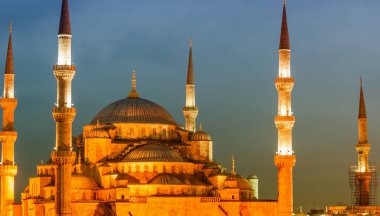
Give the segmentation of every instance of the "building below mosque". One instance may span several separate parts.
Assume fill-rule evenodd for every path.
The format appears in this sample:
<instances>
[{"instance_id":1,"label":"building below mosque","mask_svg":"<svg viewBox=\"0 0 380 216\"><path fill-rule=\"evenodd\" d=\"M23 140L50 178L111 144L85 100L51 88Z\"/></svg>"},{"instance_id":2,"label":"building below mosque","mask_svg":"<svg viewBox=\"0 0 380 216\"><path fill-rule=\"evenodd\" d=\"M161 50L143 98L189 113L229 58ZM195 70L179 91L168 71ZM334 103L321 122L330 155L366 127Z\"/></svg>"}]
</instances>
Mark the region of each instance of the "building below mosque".
<instances>
[{"instance_id":1,"label":"building below mosque","mask_svg":"<svg viewBox=\"0 0 380 216\"><path fill-rule=\"evenodd\" d=\"M84 126L81 134L73 138L72 133L72 126L76 113L71 101L71 82L77 70L71 62L71 29L69 13L68 0L62 0L62 7L58 37L58 62L53 68L54 75L57 80L57 101L51 112L56 123L56 143L49 160L38 164L35 177L30 177L27 185L21 195L21 203L13 203L14 187L1 188L2 197L10 197L1 203L1 216L51 216L55 215L76 216L104 215L151 216L162 215L231 216L235 215L252 216L292 216L293 202L292 168L295 164L295 157L292 149L291 132L295 119L291 111L290 93L295 81L290 76L290 49L285 6L283 6L283 18L280 49L280 76L275 80L279 95L279 111L276 117L276 125L279 131L279 147L274 161L278 169L279 195L278 200L259 200L258 187L258 177L252 174L245 179L236 172L234 159L232 159L232 170L228 172L213 160L213 142L211 137L201 126L197 127L196 120L199 111L195 101L195 87L191 40L190 45L186 85L186 103L183 109L185 120L185 127L180 126L168 111L157 103L140 97L136 83L136 72L132 71L132 83L130 92L126 97L111 103L100 110L90 123ZM17 170L12 156L9 161L3 161L0 171L1 177L13 184ZM4 125L8 126L11 120L12 127L3 127L8 137L14 134L13 128L13 112L15 105L10 108L4 105ZM10 95L8 101L14 101L13 64L12 58L12 75L5 82L5 96ZM13 143L8 149L13 155ZM11 173L5 172L5 168L15 171Z\"/></svg>"}]
</instances>

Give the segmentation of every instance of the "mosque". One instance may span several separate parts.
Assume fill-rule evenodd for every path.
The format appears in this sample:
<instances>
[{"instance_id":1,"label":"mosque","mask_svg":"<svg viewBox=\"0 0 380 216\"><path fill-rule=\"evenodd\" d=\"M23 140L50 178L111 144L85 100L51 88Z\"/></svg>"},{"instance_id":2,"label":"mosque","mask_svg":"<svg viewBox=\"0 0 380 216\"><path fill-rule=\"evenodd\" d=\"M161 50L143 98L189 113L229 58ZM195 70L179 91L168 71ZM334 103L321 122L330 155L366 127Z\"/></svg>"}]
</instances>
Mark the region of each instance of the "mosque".
<instances>
[{"instance_id":1,"label":"mosque","mask_svg":"<svg viewBox=\"0 0 380 216\"><path fill-rule=\"evenodd\" d=\"M136 81L136 72L132 71L132 83L130 92L127 97L111 103L100 110L90 123L84 126L81 134L73 138L72 125L76 115L76 108L72 106L71 93L71 84L76 72L76 67L71 62L71 43L72 35L70 21L68 0L62 0L61 14L58 35L58 61L53 67L53 73L57 81L57 101L51 112L56 123L56 141L48 161L39 163L36 168L36 176L30 177L27 185L21 195L21 203L14 202L14 177L18 174L14 156L14 145L18 135L14 128L14 113L17 103L14 93L14 76L12 46L12 31L10 27L3 96L0 100L0 105L3 111L3 123L0 138L2 145L2 155L0 168L1 184L1 197L0 210L1 216L53 216L121 215L132 216L148 215L189 216L231 216L235 215L252 216L293 216L293 195L292 172L296 159L292 147L292 130L295 120L291 108L291 93L294 83L290 70L290 48L285 1L283 7L283 11L279 53L279 76L275 80L275 86L278 92L278 112L275 118L275 125L278 130L278 149L274 156L274 162L278 170L278 200L260 200L258 194L258 179L254 174L245 179L237 173L232 159L232 172L227 172L213 160L213 141L209 134L196 124L197 113L194 75L191 40L189 48L189 56L186 83L186 102L183 110L186 126L181 127L167 110L155 102L142 98L138 92Z\"/></svg>"}]
</instances>

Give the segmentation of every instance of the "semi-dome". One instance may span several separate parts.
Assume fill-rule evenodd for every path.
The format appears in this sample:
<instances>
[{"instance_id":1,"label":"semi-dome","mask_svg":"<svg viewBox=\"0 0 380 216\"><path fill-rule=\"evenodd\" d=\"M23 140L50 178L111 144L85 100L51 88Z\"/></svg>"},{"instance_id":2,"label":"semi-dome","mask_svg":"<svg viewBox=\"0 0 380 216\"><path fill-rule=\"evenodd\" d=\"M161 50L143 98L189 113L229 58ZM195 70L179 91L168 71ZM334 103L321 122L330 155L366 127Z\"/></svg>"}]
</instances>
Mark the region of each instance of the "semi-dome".
<instances>
[{"instance_id":1,"label":"semi-dome","mask_svg":"<svg viewBox=\"0 0 380 216\"><path fill-rule=\"evenodd\" d=\"M144 99L137 97L129 97L124 99L114 102L110 104L101 110L93 119L91 123L94 124L98 121L103 124L110 123L154 123L163 124L176 125L176 122L169 112L159 105L149 100Z\"/></svg>"},{"instance_id":2,"label":"semi-dome","mask_svg":"<svg viewBox=\"0 0 380 216\"><path fill-rule=\"evenodd\" d=\"M236 181L237 183L237 188L242 189L252 189L252 187L248 180L243 177L239 175L231 175L226 178L226 181Z\"/></svg>"},{"instance_id":3,"label":"semi-dome","mask_svg":"<svg viewBox=\"0 0 380 216\"><path fill-rule=\"evenodd\" d=\"M129 153L124 157L122 161L125 162L184 162L184 160L180 155L179 153L161 144L147 144L142 146L141 146Z\"/></svg>"},{"instance_id":4,"label":"semi-dome","mask_svg":"<svg viewBox=\"0 0 380 216\"><path fill-rule=\"evenodd\" d=\"M161 184L174 185L178 185L183 184L178 178L172 175L168 174L160 174L155 177L148 183L153 184Z\"/></svg>"},{"instance_id":5,"label":"semi-dome","mask_svg":"<svg viewBox=\"0 0 380 216\"><path fill-rule=\"evenodd\" d=\"M134 177L124 173L119 173L116 178L115 180L127 180L128 182L128 184L140 184L140 181Z\"/></svg>"},{"instance_id":6,"label":"semi-dome","mask_svg":"<svg viewBox=\"0 0 380 216\"><path fill-rule=\"evenodd\" d=\"M74 189L94 189L99 188L99 187L95 180L89 177L80 174L76 174L72 176L71 181L71 188Z\"/></svg>"}]
</instances>

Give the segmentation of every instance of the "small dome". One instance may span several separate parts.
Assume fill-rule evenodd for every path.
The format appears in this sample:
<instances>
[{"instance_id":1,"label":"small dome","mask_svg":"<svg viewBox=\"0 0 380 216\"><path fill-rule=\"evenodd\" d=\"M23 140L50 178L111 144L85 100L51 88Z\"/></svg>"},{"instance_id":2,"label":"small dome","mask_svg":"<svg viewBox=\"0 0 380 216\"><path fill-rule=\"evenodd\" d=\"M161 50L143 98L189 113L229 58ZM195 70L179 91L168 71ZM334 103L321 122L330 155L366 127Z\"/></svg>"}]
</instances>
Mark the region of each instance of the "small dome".
<instances>
[{"instance_id":1,"label":"small dome","mask_svg":"<svg viewBox=\"0 0 380 216\"><path fill-rule=\"evenodd\" d=\"M89 177L87 177L83 175L72 175L71 182L71 188L74 189L92 189L99 188L98 185L95 180Z\"/></svg>"},{"instance_id":2,"label":"small dome","mask_svg":"<svg viewBox=\"0 0 380 216\"><path fill-rule=\"evenodd\" d=\"M154 123L163 124L176 125L176 122L173 118L164 108L157 104L151 101L137 97L130 97L112 103L107 106L100 111L93 119L91 123L94 124L98 121L101 123Z\"/></svg>"},{"instance_id":3,"label":"small dome","mask_svg":"<svg viewBox=\"0 0 380 216\"><path fill-rule=\"evenodd\" d=\"M155 177L148 183L153 184L161 184L174 185L178 185L183 184L179 179L172 175L168 174L160 174Z\"/></svg>"},{"instance_id":4,"label":"small dome","mask_svg":"<svg viewBox=\"0 0 380 216\"><path fill-rule=\"evenodd\" d=\"M181 157L179 153L161 144L148 144L137 148L125 156L122 161L125 162L184 162L183 158Z\"/></svg>"},{"instance_id":5,"label":"small dome","mask_svg":"<svg viewBox=\"0 0 380 216\"><path fill-rule=\"evenodd\" d=\"M91 130L90 131L87 137L88 138L110 138L110 137L107 131L99 126L97 126Z\"/></svg>"},{"instance_id":6,"label":"small dome","mask_svg":"<svg viewBox=\"0 0 380 216\"><path fill-rule=\"evenodd\" d=\"M192 141L210 141L212 140L209 134L201 129L199 130L195 133L192 135L191 140Z\"/></svg>"}]
</instances>

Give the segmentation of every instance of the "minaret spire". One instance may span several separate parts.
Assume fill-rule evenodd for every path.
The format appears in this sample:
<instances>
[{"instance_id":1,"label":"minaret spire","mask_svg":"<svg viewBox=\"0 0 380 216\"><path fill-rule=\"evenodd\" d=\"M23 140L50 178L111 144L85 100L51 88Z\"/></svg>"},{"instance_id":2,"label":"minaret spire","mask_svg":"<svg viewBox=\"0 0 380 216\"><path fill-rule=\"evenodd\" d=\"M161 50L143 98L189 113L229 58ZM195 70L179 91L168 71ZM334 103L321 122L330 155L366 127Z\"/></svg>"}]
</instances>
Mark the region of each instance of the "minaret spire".
<instances>
[{"instance_id":1,"label":"minaret spire","mask_svg":"<svg viewBox=\"0 0 380 216\"><path fill-rule=\"evenodd\" d=\"M9 28L9 36L8 45L7 56L6 61L5 74L14 74L14 70L13 55L12 37L12 24L10 21Z\"/></svg>"},{"instance_id":2,"label":"minaret spire","mask_svg":"<svg viewBox=\"0 0 380 216\"><path fill-rule=\"evenodd\" d=\"M193 60L192 55L192 40L190 37L189 42L189 55L188 64L187 81L187 85L195 85L194 78Z\"/></svg>"},{"instance_id":3,"label":"minaret spire","mask_svg":"<svg viewBox=\"0 0 380 216\"><path fill-rule=\"evenodd\" d=\"M14 201L14 178L17 173L17 166L14 159L14 145L17 139L17 133L14 129L14 110L16 109L18 101L14 96L14 68L13 61L12 38L12 25L10 22L9 31L9 37L5 71L4 74L4 87L3 98L0 99L0 106L3 111L2 130L0 133L0 141L2 144L0 171L1 183L0 215L3 216L10 215L9 210Z\"/></svg>"},{"instance_id":4,"label":"minaret spire","mask_svg":"<svg viewBox=\"0 0 380 216\"><path fill-rule=\"evenodd\" d=\"M186 123L186 130L193 132L197 131L196 130L196 118L198 114L198 107L196 107L195 96L195 91L194 70L193 64L192 49L192 40L190 37L189 42L189 51L188 68L187 72L186 89L186 105L183 109L183 111Z\"/></svg>"},{"instance_id":5,"label":"minaret spire","mask_svg":"<svg viewBox=\"0 0 380 216\"><path fill-rule=\"evenodd\" d=\"M367 118L366 113L366 108L365 103L363 90L362 83L362 76L360 79L360 94L359 111L358 116L359 120L361 118Z\"/></svg>"},{"instance_id":6,"label":"minaret spire","mask_svg":"<svg viewBox=\"0 0 380 216\"><path fill-rule=\"evenodd\" d=\"M355 184L360 196L357 197L355 205L364 206L370 206L371 180L371 170L369 169L369 165L368 158L370 150L370 144L368 143L367 124L367 120L365 103L362 82L362 78L360 78L360 97L359 101L358 122L358 142L356 146L356 149L358 157L358 168L355 172Z\"/></svg>"},{"instance_id":7,"label":"minaret spire","mask_svg":"<svg viewBox=\"0 0 380 216\"><path fill-rule=\"evenodd\" d=\"M139 95L136 88L136 73L135 69L133 69L132 74L132 86L131 91L128 96L128 98L139 98Z\"/></svg>"},{"instance_id":8,"label":"minaret spire","mask_svg":"<svg viewBox=\"0 0 380 216\"><path fill-rule=\"evenodd\" d=\"M54 150L51 155L52 159L56 166L55 186L56 190L55 203L55 211L57 216L69 216L72 214L71 203L71 182L72 166L75 161L76 154L72 149L72 124L75 118L76 110L72 105L72 94L71 84L76 72L76 67L71 62L71 32L69 12L68 0L62 0L62 5L58 36L58 60L56 65L54 65L53 70L57 83L57 101L52 111L53 117L56 123L56 144Z\"/></svg>"},{"instance_id":9,"label":"minaret spire","mask_svg":"<svg viewBox=\"0 0 380 216\"><path fill-rule=\"evenodd\" d=\"M61 35L65 34L67 35L71 35L71 27L70 20L69 9L68 0L62 0L61 14L60 19L59 30L58 34Z\"/></svg>"},{"instance_id":10,"label":"minaret spire","mask_svg":"<svg viewBox=\"0 0 380 216\"><path fill-rule=\"evenodd\" d=\"M287 20L286 9L286 2L287 1L283 0L283 10L282 19L281 32L279 48L280 50L283 49L290 49L289 33L288 28Z\"/></svg>"},{"instance_id":11,"label":"minaret spire","mask_svg":"<svg viewBox=\"0 0 380 216\"><path fill-rule=\"evenodd\" d=\"M291 77L290 62L290 45L285 1L283 1L283 11L281 29L279 49L279 75L275 80L275 85L278 92L278 112L275 118L275 124L278 131L278 147L277 154L274 158L275 164L278 169L278 216L293 216L293 187L292 170L295 165L296 159L292 146L292 131L295 121L295 116L293 116L291 101L291 93L295 82L293 77Z\"/></svg>"}]
</instances>

